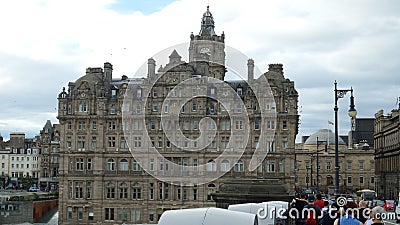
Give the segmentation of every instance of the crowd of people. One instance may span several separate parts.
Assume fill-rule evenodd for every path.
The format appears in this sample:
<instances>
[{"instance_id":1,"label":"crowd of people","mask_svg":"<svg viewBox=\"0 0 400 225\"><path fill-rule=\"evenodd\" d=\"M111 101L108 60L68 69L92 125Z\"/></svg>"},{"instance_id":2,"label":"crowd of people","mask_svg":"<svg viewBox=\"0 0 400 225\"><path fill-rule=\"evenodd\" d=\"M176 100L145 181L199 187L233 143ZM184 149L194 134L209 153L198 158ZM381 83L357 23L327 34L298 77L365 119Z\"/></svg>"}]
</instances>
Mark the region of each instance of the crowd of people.
<instances>
[{"instance_id":1,"label":"crowd of people","mask_svg":"<svg viewBox=\"0 0 400 225\"><path fill-rule=\"evenodd\" d=\"M354 201L346 201L346 200L339 202L332 202L327 199L323 199L321 194L307 196L306 194L301 193L296 196L291 203L291 208L296 210L290 210L291 215L290 216L295 219L295 224L298 225L383 225L383 219L385 219L386 212L384 208L380 206L376 206L372 208L367 207L367 202L362 200L357 203Z\"/></svg>"}]
</instances>

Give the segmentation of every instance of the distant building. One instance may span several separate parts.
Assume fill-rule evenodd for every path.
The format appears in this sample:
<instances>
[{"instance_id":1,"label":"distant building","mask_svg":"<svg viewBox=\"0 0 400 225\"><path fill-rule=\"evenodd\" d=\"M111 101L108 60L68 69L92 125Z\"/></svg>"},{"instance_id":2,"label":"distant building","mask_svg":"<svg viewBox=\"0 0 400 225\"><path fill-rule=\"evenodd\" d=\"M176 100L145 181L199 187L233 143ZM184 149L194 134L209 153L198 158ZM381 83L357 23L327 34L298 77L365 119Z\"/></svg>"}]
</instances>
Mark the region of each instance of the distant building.
<instances>
[{"instance_id":1,"label":"distant building","mask_svg":"<svg viewBox=\"0 0 400 225\"><path fill-rule=\"evenodd\" d=\"M293 82L284 76L282 64L269 64L269 71L263 74L269 81L272 91L264 94L271 96L265 110L276 113L276 120L271 119L265 124L261 124L261 110L248 83L259 81L254 76L254 60L247 60L249 81L223 81L225 77L225 34L216 35L214 31L214 21L211 13L208 8L203 15L201 29L199 35L192 34L189 50L189 63L182 61L178 52L174 50L169 57L169 63L156 72L154 59L148 59L148 76L144 78L113 78L113 66L109 63L105 63L103 68L87 68L86 74L68 85L58 96L58 112L60 139L60 157L59 180L60 189L59 224L97 224L148 223L155 224L165 210L187 208L216 206L215 196L223 207L227 204L225 196L237 197L238 201L243 201L246 195L253 197L259 194L267 197L269 192L260 193L251 188L250 182L264 184L262 191L277 188L270 183L278 185L280 193L287 196L294 191L294 143L298 130L298 95ZM198 82L208 81L210 77L218 79L235 91L236 101L223 106L214 99L200 96L182 105L162 105L168 93L175 97L181 94L171 91L178 84L192 78L190 97L198 94L201 90L197 88ZM197 141L176 140L178 147L165 136L163 130L181 130L188 139L195 140L200 135L199 122L204 117L212 118L215 122L206 124L218 134L203 151L184 151L180 147L196 148ZM187 185L179 182L180 176L188 176L194 171L186 171L185 167L200 168L200 165L206 165L201 173L210 175L220 172L227 172L222 178L200 185ZM232 111L235 117L245 111L244 106L250 114L250 133L247 145L243 144L243 137L231 138L231 131L238 133L244 130L243 121L228 116L228 111ZM133 157L127 145L140 151L147 151L154 148L163 154L164 158L156 157L139 162ZM270 154L258 160L258 167L250 172L249 167L252 156L261 141L265 142ZM172 184L158 180L144 171L141 165L148 166L150 171L156 170L165 174L173 173L177 181ZM245 153L238 159L217 161L217 157L228 145L232 153L243 146ZM166 113L178 107L180 111L180 120L168 120L164 126L160 121L161 111ZM260 136L260 125L264 125L276 135L272 141ZM132 124L125 123L122 117L123 110L133 113ZM132 104L122 104L126 93L133 97ZM158 74L164 74L154 86L149 86ZM209 88L210 95L214 95L225 90ZM127 93L128 83L133 83L133 93ZM212 59L216 64L201 61L204 57ZM173 170L175 165L183 166L182 170ZM133 133L127 138L124 134L127 130ZM150 96L144 96L145 90L149 90ZM142 102L145 97L149 97L146 104ZM236 103L241 101L245 102L245 106ZM145 113L146 121L140 116ZM146 130L149 137L143 136Z\"/></svg>"},{"instance_id":2,"label":"distant building","mask_svg":"<svg viewBox=\"0 0 400 225\"><path fill-rule=\"evenodd\" d=\"M318 187L319 191L333 194L335 187L335 135L330 129L321 129L307 138L304 143L297 145L296 152L296 164L295 168L296 184L296 189L300 191L305 188L309 188L314 190ZM344 140L339 136L338 150L339 150L340 179L339 186L341 193L351 193L361 189L373 189L375 184L375 176L373 171L375 170L374 156L374 152L373 148L364 149L360 148L349 149ZM319 168L318 173L319 177L317 181L317 169Z\"/></svg>"},{"instance_id":3,"label":"distant building","mask_svg":"<svg viewBox=\"0 0 400 225\"><path fill-rule=\"evenodd\" d=\"M43 128L40 132L40 140L39 144L41 156L41 175L39 181L39 185L41 189L48 190L54 190L58 189L59 162L60 138L58 128L59 130L59 125L57 124L52 125L49 119L47 121Z\"/></svg>"},{"instance_id":4,"label":"distant building","mask_svg":"<svg viewBox=\"0 0 400 225\"><path fill-rule=\"evenodd\" d=\"M10 133L10 140L5 142L1 137L0 146L4 146L4 148L1 152L1 156L0 156L3 180L6 182L4 183L10 182L14 186L21 187L21 178L26 177L32 178L33 181L36 185L40 176L40 151L37 146L37 138L25 138L25 133L19 132ZM3 162L4 164L4 171L3 168Z\"/></svg>"},{"instance_id":5,"label":"distant building","mask_svg":"<svg viewBox=\"0 0 400 225\"><path fill-rule=\"evenodd\" d=\"M396 199L400 191L400 114L400 105L398 109L392 110L390 114L384 115L384 110L379 110L375 115L375 130L374 134L375 154L376 165L377 185L376 187L379 197L390 199Z\"/></svg>"}]
</instances>

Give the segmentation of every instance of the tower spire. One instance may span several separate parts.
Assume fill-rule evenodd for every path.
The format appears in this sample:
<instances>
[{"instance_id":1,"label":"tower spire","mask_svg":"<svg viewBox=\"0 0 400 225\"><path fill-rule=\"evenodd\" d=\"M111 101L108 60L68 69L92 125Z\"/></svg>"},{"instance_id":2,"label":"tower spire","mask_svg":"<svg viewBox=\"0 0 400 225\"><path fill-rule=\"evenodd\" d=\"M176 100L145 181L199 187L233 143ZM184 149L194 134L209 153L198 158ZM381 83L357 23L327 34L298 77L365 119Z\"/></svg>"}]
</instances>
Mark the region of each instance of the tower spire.
<instances>
[{"instance_id":1,"label":"tower spire","mask_svg":"<svg viewBox=\"0 0 400 225\"><path fill-rule=\"evenodd\" d=\"M211 36L215 35L214 26L215 28L214 21L213 17L209 9L209 5L208 4L206 12L203 15L201 23L201 29L199 34L200 36L207 35Z\"/></svg>"}]
</instances>

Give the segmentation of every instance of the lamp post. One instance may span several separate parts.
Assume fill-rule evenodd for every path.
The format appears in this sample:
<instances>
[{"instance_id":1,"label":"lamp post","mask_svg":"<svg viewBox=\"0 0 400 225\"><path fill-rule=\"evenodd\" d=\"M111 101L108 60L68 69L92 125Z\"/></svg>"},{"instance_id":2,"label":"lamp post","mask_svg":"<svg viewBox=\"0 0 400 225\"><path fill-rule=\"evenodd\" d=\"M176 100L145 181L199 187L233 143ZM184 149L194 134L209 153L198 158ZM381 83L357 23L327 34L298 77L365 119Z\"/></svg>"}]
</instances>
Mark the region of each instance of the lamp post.
<instances>
[{"instance_id":1,"label":"lamp post","mask_svg":"<svg viewBox=\"0 0 400 225\"><path fill-rule=\"evenodd\" d=\"M334 83L335 104L334 108L335 116L335 195L336 197L340 195L339 184L339 178L340 180L339 173L339 164L338 143L338 107L337 103L340 98L344 98L344 97L349 90L351 92L350 103L350 108L348 112L348 115L353 119L355 119L357 112L355 109L353 91L353 89L337 89L337 84L336 79Z\"/></svg>"},{"instance_id":2,"label":"lamp post","mask_svg":"<svg viewBox=\"0 0 400 225\"><path fill-rule=\"evenodd\" d=\"M316 168L317 172L316 185L316 192L319 193L319 168L320 170L319 161L319 147L320 143L325 143L325 149L322 151L325 151L327 154L327 146L326 141L319 141L318 136L316 137L317 141L316 158L316 165L317 163Z\"/></svg>"}]
</instances>

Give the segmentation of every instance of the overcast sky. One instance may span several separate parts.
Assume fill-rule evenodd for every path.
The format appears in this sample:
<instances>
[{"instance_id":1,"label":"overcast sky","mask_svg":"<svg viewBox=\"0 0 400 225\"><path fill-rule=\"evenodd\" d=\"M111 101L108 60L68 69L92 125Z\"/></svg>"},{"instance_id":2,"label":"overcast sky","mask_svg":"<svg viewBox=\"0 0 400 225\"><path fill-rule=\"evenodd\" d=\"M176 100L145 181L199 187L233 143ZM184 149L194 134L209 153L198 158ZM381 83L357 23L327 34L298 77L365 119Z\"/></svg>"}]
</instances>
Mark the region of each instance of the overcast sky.
<instances>
[{"instance_id":1,"label":"overcast sky","mask_svg":"<svg viewBox=\"0 0 400 225\"><path fill-rule=\"evenodd\" d=\"M114 65L114 77L120 77L125 74L131 78L146 60L165 48L188 41L191 32L198 33L200 29L200 21L207 5L207 0L121 0L20 0L20 1L0 1L0 19L2 26L0 41L0 133L7 140L10 132L25 132L27 137L33 137L42 129L47 119L56 124L57 96L64 86L85 74L86 67L102 67L107 60ZM396 100L400 93L400 5L397 0L296 0L252 0L248 1L228 0L209 0L210 8L215 20L217 34L226 33L226 44L253 58L259 69L265 73L270 63L283 63L285 76L293 81L299 93L300 132L297 138L299 142L302 135L310 135L319 129L328 127L328 120L333 121L334 115L333 109L334 103L333 82L337 80L341 89L354 88L355 100L359 118L373 117L379 109L384 109L386 114L396 107ZM349 95L339 101L340 134L347 134L350 124L347 114L349 99Z\"/></svg>"}]
</instances>

